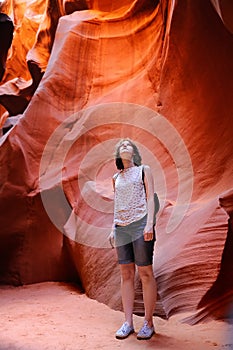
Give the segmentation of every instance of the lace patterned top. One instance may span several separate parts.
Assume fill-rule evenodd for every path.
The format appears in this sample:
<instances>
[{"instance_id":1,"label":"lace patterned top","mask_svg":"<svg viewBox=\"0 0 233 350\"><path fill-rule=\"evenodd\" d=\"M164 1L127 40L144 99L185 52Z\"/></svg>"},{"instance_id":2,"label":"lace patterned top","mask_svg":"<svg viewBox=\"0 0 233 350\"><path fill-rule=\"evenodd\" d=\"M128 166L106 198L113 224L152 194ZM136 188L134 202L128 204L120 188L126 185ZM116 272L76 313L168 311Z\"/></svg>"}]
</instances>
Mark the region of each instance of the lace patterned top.
<instances>
[{"instance_id":1,"label":"lace patterned top","mask_svg":"<svg viewBox=\"0 0 233 350\"><path fill-rule=\"evenodd\" d=\"M125 226L144 217L147 213L147 204L143 181L142 178L142 166L134 166L123 170L119 173L114 176L115 182L115 189L114 212L114 224L116 225Z\"/></svg>"}]
</instances>

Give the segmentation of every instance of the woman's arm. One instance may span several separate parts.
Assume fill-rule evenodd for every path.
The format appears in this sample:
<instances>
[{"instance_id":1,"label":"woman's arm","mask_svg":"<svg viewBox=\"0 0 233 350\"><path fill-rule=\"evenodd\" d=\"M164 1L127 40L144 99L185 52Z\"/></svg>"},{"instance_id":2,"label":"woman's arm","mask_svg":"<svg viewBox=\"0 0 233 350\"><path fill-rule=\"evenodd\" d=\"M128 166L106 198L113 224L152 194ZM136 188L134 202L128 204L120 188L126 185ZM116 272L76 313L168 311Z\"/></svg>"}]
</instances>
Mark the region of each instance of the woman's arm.
<instances>
[{"instance_id":1,"label":"woman's arm","mask_svg":"<svg viewBox=\"0 0 233 350\"><path fill-rule=\"evenodd\" d=\"M148 241L152 240L154 235L153 230L154 209L154 183L153 176L151 170L149 166L145 165L144 168L144 175L145 173L144 180L146 193L147 201L147 211L148 209L147 218L147 222L144 231L144 241Z\"/></svg>"}]
</instances>

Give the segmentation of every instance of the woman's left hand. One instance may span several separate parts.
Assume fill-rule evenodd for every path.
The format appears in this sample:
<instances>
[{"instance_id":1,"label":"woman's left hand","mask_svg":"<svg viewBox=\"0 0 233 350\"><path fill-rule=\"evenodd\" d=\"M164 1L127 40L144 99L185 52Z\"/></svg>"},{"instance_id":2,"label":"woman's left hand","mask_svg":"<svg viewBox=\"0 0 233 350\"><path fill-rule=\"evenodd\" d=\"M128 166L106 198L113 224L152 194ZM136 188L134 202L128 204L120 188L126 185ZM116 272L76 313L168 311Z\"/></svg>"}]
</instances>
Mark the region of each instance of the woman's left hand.
<instances>
[{"instance_id":1,"label":"woman's left hand","mask_svg":"<svg viewBox=\"0 0 233 350\"><path fill-rule=\"evenodd\" d=\"M153 226L149 225L146 225L144 231L144 239L145 241L149 241L153 240L154 236L153 230Z\"/></svg>"}]
</instances>

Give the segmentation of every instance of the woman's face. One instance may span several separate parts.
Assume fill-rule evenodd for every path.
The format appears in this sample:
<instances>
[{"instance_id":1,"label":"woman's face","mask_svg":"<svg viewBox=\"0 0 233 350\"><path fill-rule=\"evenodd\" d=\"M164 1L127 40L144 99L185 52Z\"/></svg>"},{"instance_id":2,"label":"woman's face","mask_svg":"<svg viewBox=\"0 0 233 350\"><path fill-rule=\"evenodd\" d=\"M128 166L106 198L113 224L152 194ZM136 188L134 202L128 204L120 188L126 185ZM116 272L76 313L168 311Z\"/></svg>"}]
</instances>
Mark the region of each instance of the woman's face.
<instances>
[{"instance_id":1,"label":"woman's face","mask_svg":"<svg viewBox=\"0 0 233 350\"><path fill-rule=\"evenodd\" d=\"M133 147L130 141L126 140L122 141L122 142L119 147L119 154L122 159L128 159L128 160L132 159L133 155L134 152Z\"/></svg>"}]
</instances>

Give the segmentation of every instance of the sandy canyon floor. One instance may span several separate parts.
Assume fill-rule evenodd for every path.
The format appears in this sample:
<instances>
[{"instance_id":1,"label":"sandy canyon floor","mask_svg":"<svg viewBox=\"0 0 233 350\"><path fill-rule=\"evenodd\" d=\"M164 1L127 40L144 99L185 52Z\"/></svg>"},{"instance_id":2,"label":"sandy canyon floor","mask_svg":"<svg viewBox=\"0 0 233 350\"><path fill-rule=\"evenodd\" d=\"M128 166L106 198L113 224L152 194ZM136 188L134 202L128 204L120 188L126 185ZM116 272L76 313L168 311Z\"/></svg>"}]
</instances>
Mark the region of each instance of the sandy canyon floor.
<instances>
[{"instance_id":1,"label":"sandy canyon floor","mask_svg":"<svg viewBox=\"0 0 233 350\"><path fill-rule=\"evenodd\" d=\"M233 324L229 324L222 321L214 321L193 326L180 322L187 314L171 317L168 321L155 317L154 321L157 333L148 341L138 341L135 334L124 340L115 339L114 334L123 321L123 313L112 310L107 306L89 298L70 284L49 282L19 287L0 286L0 350L98 350L128 349L138 350L154 349L161 350L208 350L233 349ZM134 316L135 330L139 329L143 321L142 317Z\"/></svg>"}]
</instances>

